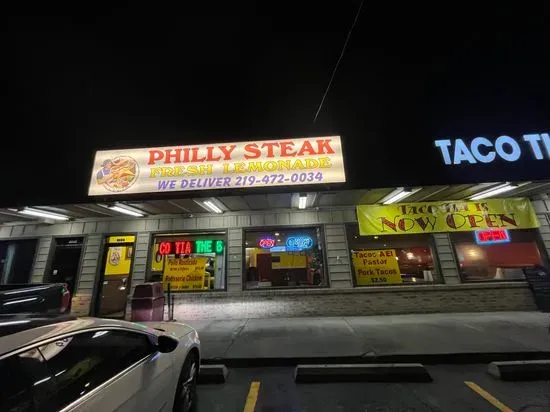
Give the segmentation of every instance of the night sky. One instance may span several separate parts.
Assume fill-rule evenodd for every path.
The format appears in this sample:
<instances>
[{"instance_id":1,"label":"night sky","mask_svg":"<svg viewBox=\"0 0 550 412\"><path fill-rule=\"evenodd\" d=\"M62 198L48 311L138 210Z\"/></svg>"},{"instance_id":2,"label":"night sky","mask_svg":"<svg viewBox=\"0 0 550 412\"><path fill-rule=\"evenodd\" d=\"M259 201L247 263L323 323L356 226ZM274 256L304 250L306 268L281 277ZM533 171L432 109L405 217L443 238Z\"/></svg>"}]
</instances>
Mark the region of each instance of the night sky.
<instances>
[{"instance_id":1,"label":"night sky","mask_svg":"<svg viewBox=\"0 0 550 412\"><path fill-rule=\"evenodd\" d=\"M130 7L81 10L71 17L8 17L3 40L4 130L0 205L9 206L85 201L91 166L95 149L122 148L340 134L343 138L350 187L380 187L460 181L491 181L499 175L493 166L473 174L451 172L440 166L441 161L433 149L433 140L440 138L511 135L550 131L550 29L542 2L527 2L530 8L517 2L498 2L492 7L468 2L436 3L424 6L416 2L366 2L316 124L313 118L360 2L343 0L336 2L204 2L172 8L149 2ZM537 177L550 177L549 163L532 170Z\"/></svg>"}]
</instances>

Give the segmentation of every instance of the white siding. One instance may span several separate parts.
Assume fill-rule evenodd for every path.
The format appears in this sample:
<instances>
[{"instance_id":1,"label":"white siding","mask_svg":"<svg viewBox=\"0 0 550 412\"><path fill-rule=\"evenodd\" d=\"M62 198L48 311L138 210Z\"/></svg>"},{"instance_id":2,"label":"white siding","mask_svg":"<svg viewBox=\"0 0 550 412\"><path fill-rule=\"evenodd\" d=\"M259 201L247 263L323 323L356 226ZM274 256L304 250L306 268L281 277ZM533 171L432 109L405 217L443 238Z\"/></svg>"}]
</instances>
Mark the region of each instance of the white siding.
<instances>
[{"instance_id":1,"label":"white siding","mask_svg":"<svg viewBox=\"0 0 550 412\"><path fill-rule=\"evenodd\" d=\"M42 283L44 278L47 263L51 247L53 237L43 237L38 240L37 248L36 251L32 270L31 275L31 283Z\"/></svg>"},{"instance_id":2,"label":"white siding","mask_svg":"<svg viewBox=\"0 0 550 412\"><path fill-rule=\"evenodd\" d=\"M349 249L347 244L345 224L333 224L325 226L325 250L327 254L328 273L330 284L332 288L349 288L353 286L350 261L349 260Z\"/></svg>"},{"instance_id":3,"label":"white siding","mask_svg":"<svg viewBox=\"0 0 550 412\"><path fill-rule=\"evenodd\" d=\"M230 292L237 292L242 290L243 272L243 229L228 229L228 264L226 282L227 280L227 290Z\"/></svg>"},{"instance_id":4,"label":"white siding","mask_svg":"<svg viewBox=\"0 0 550 412\"><path fill-rule=\"evenodd\" d=\"M457 265L456 264L449 235L445 233L438 233L433 235L434 236L436 252L438 256L443 279L446 284L455 284L460 283L460 279Z\"/></svg>"}]
</instances>

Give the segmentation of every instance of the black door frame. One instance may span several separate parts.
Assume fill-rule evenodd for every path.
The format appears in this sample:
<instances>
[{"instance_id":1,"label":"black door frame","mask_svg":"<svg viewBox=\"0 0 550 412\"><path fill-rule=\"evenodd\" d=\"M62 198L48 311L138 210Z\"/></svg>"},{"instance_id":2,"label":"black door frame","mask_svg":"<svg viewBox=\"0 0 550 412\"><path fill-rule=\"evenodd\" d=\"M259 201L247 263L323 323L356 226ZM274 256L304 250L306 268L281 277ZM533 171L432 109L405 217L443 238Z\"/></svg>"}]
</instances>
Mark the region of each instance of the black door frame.
<instances>
[{"instance_id":1,"label":"black door frame","mask_svg":"<svg viewBox=\"0 0 550 412\"><path fill-rule=\"evenodd\" d=\"M76 293L80 279L81 274L85 248L87 240L87 235L64 235L60 236L54 236L50 245L46 267L44 273L42 277L42 282L45 283L48 276L51 271L55 256L55 253L57 249L56 239L70 239L75 238L82 239L82 243L80 245L81 250L77 270L77 272L75 276L74 289L72 292L71 299L73 298Z\"/></svg>"}]
</instances>

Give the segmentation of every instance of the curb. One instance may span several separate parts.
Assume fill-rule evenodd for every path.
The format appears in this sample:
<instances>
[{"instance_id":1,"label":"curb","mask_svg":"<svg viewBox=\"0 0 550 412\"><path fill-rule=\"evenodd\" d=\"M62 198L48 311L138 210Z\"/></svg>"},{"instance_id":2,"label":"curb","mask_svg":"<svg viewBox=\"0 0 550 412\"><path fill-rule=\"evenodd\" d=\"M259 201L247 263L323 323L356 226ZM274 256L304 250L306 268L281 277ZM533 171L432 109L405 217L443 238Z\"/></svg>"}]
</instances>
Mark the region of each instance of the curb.
<instances>
[{"instance_id":1,"label":"curb","mask_svg":"<svg viewBox=\"0 0 550 412\"><path fill-rule=\"evenodd\" d=\"M495 378L505 381L523 381L546 380L550 380L550 360L534 360L530 361L493 362L488 365L488 373Z\"/></svg>"},{"instance_id":2,"label":"curb","mask_svg":"<svg viewBox=\"0 0 550 412\"><path fill-rule=\"evenodd\" d=\"M222 364L216 364L212 365L201 365L199 374L198 383L201 384L220 384L226 382L228 373L228 369Z\"/></svg>"},{"instance_id":3,"label":"curb","mask_svg":"<svg viewBox=\"0 0 550 412\"><path fill-rule=\"evenodd\" d=\"M325 365L297 365L294 375L296 383L318 383L341 382L431 382L432 378L424 366L419 363L410 363L406 364L347 364Z\"/></svg>"},{"instance_id":4,"label":"curb","mask_svg":"<svg viewBox=\"0 0 550 412\"><path fill-rule=\"evenodd\" d=\"M259 358L203 358L200 365L214 365L223 364L228 367L237 368L269 367L280 366L295 366L303 364L376 364L399 363L420 363L426 365L451 364L488 364L492 362L545 360L550 359L550 352L546 351L540 352L529 351L531 352L503 352L471 353L427 354L383 355L378 356L374 355L356 356L326 357L287 357L271 358L267 357Z\"/></svg>"}]
</instances>

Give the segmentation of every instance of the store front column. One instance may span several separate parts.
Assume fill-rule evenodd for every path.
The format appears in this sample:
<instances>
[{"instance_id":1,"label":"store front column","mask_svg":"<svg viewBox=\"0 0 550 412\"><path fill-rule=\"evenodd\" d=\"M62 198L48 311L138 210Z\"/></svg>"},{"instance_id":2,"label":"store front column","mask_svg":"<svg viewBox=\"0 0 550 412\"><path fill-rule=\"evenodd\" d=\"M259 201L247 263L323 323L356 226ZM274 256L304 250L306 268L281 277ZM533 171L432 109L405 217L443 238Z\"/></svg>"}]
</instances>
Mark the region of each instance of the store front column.
<instances>
[{"instance_id":1,"label":"store front column","mask_svg":"<svg viewBox=\"0 0 550 412\"><path fill-rule=\"evenodd\" d=\"M136 247L133 266L132 274L131 291L130 295L132 295L136 285L144 283L146 278L147 258L150 247L150 236L149 232L138 232L136 242Z\"/></svg>"},{"instance_id":2,"label":"store front column","mask_svg":"<svg viewBox=\"0 0 550 412\"><path fill-rule=\"evenodd\" d=\"M442 276L445 284L456 284L461 283L458 269L452 249L452 247L448 233L438 233L433 235L434 237L436 250L440 264Z\"/></svg>"},{"instance_id":3,"label":"store front column","mask_svg":"<svg viewBox=\"0 0 550 412\"><path fill-rule=\"evenodd\" d=\"M228 229L228 258L227 281L227 292L235 292L242 291L243 287L243 256L244 252L243 247L243 230L240 228L236 229Z\"/></svg>"},{"instance_id":4,"label":"store front column","mask_svg":"<svg viewBox=\"0 0 550 412\"><path fill-rule=\"evenodd\" d=\"M85 242L81 269L79 279L77 280L76 293L72 296L71 313L78 316L89 316L91 308L92 296L98 281L98 268L103 240L103 235L99 234L93 234L88 236Z\"/></svg>"},{"instance_id":5,"label":"store front column","mask_svg":"<svg viewBox=\"0 0 550 412\"><path fill-rule=\"evenodd\" d=\"M50 236L40 238L38 243L30 281L32 283L43 283L44 281L45 272L48 258L53 238Z\"/></svg>"},{"instance_id":6,"label":"store front column","mask_svg":"<svg viewBox=\"0 0 550 412\"><path fill-rule=\"evenodd\" d=\"M540 223L539 231L545 248L550 256L550 200L533 200L532 203L535 210Z\"/></svg>"},{"instance_id":7,"label":"store front column","mask_svg":"<svg viewBox=\"0 0 550 412\"><path fill-rule=\"evenodd\" d=\"M344 224L335 224L333 225L325 225L325 232L327 256L327 260L330 288L349 288L353 287L348 245L346 237L346 228Z\"/></svg>"}]
</instances>

